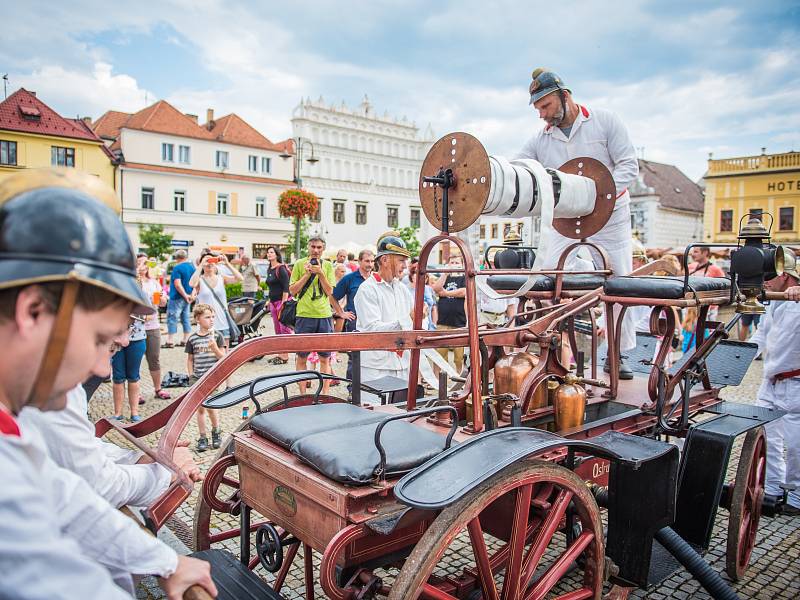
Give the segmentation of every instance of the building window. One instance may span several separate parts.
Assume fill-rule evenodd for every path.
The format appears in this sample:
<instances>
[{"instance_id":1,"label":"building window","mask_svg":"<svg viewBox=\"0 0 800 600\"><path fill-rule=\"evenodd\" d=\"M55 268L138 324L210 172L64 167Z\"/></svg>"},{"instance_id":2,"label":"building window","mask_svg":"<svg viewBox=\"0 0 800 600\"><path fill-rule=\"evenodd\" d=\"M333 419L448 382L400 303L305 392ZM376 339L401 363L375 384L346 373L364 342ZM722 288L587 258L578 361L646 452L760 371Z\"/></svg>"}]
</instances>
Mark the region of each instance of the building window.
<instances>
[{"instance_id":1,"label":"building window","mask_svg":"<svg viewBox=\"0 0 800 600\"><path fill-rule=\"evenodd\" d=\"M154 209L154 188L147 188L143 187L141 190L141 203L142 209L147 209L151 210Z\"/></svg>"},{"instance_id":2,"label":"building window","mask_svg":"<svg viewBox=\"0 0 800 600\"><path fill-rule=\"evenodd\" d=\"M337 201L333 200L333 223L338 224L345 224L345 205L344 201Z\"/></svg>"},{"instance_id":3,"label":"building window","mask_svg":"<svg viewBox=\"0 0 800 600\"><path fill-rule=\"evenodd\" d=\"M217 214L226 215L228 214L228 194L217 194Z\"/></svg>"},{"instance_id":4,"label":"building window","mask_svg":"<svg viewBox=\"0 0 800 600\"><path fill-rule=\"evenodd\" d=\"M357 203L355 206L355 214L356 224L361 225L365 225L367 222L367 205L362 203L361 204Z\"/></svg>"},{"instance_id":5,"label":"building window","mask_svg":"<svg viewBox=\"0 0 800 600\"><path fill-rule=\"evenodd\" d=\"M794 224L794 207L779 207L779 231L791 231L795 229Z\"/></svg>"},{"instance_id":6,"label":"building window","mask_svg":"<svg viewBox=\"0 0 800 600\"><path fill-rule=\"evenodd\" d=\"M51 165L56 166L75 167L75 148L63 147L51 146Z\"/></svg>"},{"instance_id":7,"label":"building window","mask_svg":"<svg viewBox=\"0 0 800 600\"><path fill-rule=\"evenodd\" d=\"M316 211L313 215L310 216L310 221L316 223L322 222L321 221L321 216L322 198L319 198Z\"/></svg>"},{"instance_id":8,"label":"building window","mask_svg":"<svg viewBox=\"0 0 800 600\"><path fill-rule=\"evenodd\" d=\"M503 227L503 237L506 238L510 233L512 228L512 224L510 223L505 223Z\"/></svg>"},{"instance_id":9,"label":"building window","mask_svg":"<svg viewBox=\"0 0 800 600\"><path fill-rule=\"evenodd\" d=\"M185 212L185 200L186 192L181 190L175 190L173 198L174 202L174 210L180 212Z\"/></svg>"},{"instance_id":10,"label":"building window","mask_svg":"<svg viewBox=\"0 0 800 600\"><path fill-rule=\"evenodd\" d=\"M493 239L497 239L498 237L498 224L492 224L491 227L491 238Z\"/></svg>"},{"instance_id":11,"label":"building window","mask_svg":"<svg viewBox=\"0 0 800 600\"><path fill-rule=\"evenodd\" d=\"M216 151L216 159L215 163L217 168L223 169L227 169L229 164L229 153L226 151Z\"/></svg>"},{"instance_id":12,"label":"building window","mask_svg":"<svg viewBox=\"0 0 800 600\"><path fill-rule=\"evenodd\" d=\"M248 168L249 172L256 173L258 170L258 157L256 156L250 155L248 158Z\"/></svg>"},{"instance_id":13,"label":"building window","mask_svg":"<svg viewBox=\"0 0 800 600\"><path fill-rule=\"evenodd\" d=\"M763 224L763 209L761 208L752 208L748 211L749 213L748 221L751 218L756 218L762 221Z\"/></svg>"},{"instance_id":14,"label":"building window","mask_svg":"<svg viewBox=\"0 0 800 600\"><path fill-rule=\"evenodd\" d=\"M720 232L732 232L733 228L733 210L729 209L720 211Z\"/></svg>"},{"instance_id":15,"label":"building window","mask_svg":"<svg viewBox=\"0 0 800 600\"><path fill-rule=\"evenodd\" d=\"M271 173L271 159L267 157L262 157L261 160L261 172L265 174L267 174Z\"/></svg>"},{"instance_id":16,"label":"building window","mask_svg":"<svg viewBox=\"0 0 800 600\"><path fill-rule=\"evenodd\" d=\"M168 143L162 143L162 161L169 162L174 162L174 144Z\"/></svg>"},{"instance_id":17,"label":"building window","mask_svg":"<svg viewBox=\"0 0 800 600\"><path fill-rule=\"evenodd\" d=\"M5 165L17 165L17 142L0 140L0 164Z\"/></svg>"},{"instance_id":18,"label":"building window","mask_svg":"<svg viewBox=\"0 0 800 600\"><path fill-rule=\"evenodd\" d=\"M482 224L481 226L480 224L480 239L486 239L486 226Z\"/></svg>"},{"instance_id":19,"label":"building window","mask_svg":"<svg viewBox=\"0 0 800 600\"><path fill-rule=\"evenodd\" d=\"M420 228L420 208L410 208L410 226L414 228Z\"/></svg>"},{"instance_id":20,"label":"building window","mask_svg":"<svg viewBox=\"0 0 800 600\"><path fill-rule=\"evenodd\" d=\"M256 197L255 202L255 213L256 217L265 217L265 197Z\"/></svg>"},{"instance_id":21,"label":"building window","mask_svg":"<svg viewBox=\"0 0 800 600\"><path fill-rule=\"evenodd\" d=\"M179 147L179 162L185 164L190 164L191 161L190 148L189 146L181 145Z\"/></svg>"},{"instance_id":22,"label":"building window","mask_svg":"<svg viewBox=\"0 0 800 600\"><path fill-rule=\"evenodd\" d=\"M387 227L394 228L398 227L398 207L394 206L387 206Z\"/></svg>"}]
</instances>

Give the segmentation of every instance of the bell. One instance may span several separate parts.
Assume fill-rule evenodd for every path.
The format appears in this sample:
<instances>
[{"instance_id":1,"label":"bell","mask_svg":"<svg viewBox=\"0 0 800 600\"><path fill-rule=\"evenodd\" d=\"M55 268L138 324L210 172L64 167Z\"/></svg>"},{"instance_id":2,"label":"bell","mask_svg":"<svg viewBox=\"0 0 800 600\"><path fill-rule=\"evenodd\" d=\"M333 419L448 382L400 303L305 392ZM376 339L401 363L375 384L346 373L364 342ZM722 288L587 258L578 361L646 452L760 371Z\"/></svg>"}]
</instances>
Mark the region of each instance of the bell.
<instances>
[{"instance_id":1,"label":"bell","mask_svg":"<svg viewBox=\"0 0 800 600\"><path fill-rule=\"evenodd\" d=\"M494 395L513 394L518 396L526 377L539 363L539 357L526 351L509 353L497 361L494 367ZM541 383L534 392L533 397L528 405L528 412L547 406L547 397L545 385ZM498 406L498 414L502 409Z\"/></svg>"},{"instance_id":2,"label":"bell","mask_svg":"<svg viewBox=\"0 0 800 600\"><path fill-rule=\"evenodd\" d=\"M579 380L571 374L568 374L565 379L565 383L559 385L554 394L554 415L556 432L581 426L584 422L585 416L587 395L585 389L578 384Z\"/></svg>"}]
</instances>

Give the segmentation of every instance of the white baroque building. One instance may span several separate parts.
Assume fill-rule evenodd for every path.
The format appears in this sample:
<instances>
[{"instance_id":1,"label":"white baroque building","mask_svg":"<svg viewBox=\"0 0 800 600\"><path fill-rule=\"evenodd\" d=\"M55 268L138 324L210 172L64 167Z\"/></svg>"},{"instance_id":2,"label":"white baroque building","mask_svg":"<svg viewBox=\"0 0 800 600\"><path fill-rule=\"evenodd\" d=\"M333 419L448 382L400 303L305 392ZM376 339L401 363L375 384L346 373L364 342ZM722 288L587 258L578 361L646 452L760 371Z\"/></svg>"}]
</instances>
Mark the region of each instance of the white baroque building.
<instances>
[{"instance_id":1,"label":"white baroque building","mask_svg":"<svg viewBox=\"0 0 800 600\"><path fill-rule=\"evenodd\" d=\"M326 237L328 251L343 248L356 254L362 248L374 246L379 236L387 230L411 226L420 228L424 219L418 195L418 183L421 164L433 141L433 134L429 125L421 135L418 126L404 118L391 118L387 113L377 116L366 95L360 105L350 110L343 101L340 105L326 104L322 97L315 101L303 98L293 111L292 123L302 187L316 194L321 200L319 213L311 220L311 231ZM312 150L317 162L311 163Z\"/></svg>"}]
</instances>

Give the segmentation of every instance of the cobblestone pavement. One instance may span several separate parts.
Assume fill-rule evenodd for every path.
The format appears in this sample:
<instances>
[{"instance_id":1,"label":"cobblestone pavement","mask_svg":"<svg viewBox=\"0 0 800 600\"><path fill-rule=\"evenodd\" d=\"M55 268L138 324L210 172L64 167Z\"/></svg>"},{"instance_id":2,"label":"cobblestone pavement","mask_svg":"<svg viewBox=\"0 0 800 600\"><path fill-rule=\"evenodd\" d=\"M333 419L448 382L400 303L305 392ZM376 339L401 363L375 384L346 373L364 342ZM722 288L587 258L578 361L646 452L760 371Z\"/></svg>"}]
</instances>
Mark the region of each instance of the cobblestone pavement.
<instances>
[{"instance_id":1,"label":"cobblestone pavement","mask_svg":"<svg viewBox=\"0 0 800 600\"><path fill-rule=\"evenodd\" d=\"M800 518L780 517L773 519L762 517L757 541L745 579L734 586L741 598L794 600L800 597ZM668 599L705 598L709 597L694 579L681 569L659 585L646 591L636 589L630 597L657 600ZM717 516L711 546L706 556L715 570L724 576L728 512L721 508ZM723 391L724 398L741 402L753 402L761 378L762 362L754 362L741 385ZM179 509L170 523L171 530L187 545L191 543L191 534L198 489ZM300 550L281 593L288 598L304 598L302 566L302 550ZM269 372L279 372L287 368L268 365L265 359L245 365L232 376L230 383L235 384ZM110 385L104 383L96 393L90 405L91 418L95 419L112 414ZM142 392L147 401L141 408L141 414L146 416L165 406L169 401L153 399L153 387L144 362L142 380ZM162 350L162 366L164 374L168 370L186 372L186 363L183 348ZM234 407L221 411L221 421L224 433L229 433L241 424L241 407ZM153 580L144 580L138 591L139 598L161 598L160 591ZM211 528L216 531L235 525L235 521L225 516L214 515ZM728 472L728 481L734 476L741 444L740 440L735 444ZM205 471L213 462L214 452L209 451L195 456ZM197 435L197 424L193 420L182 436L194 445ZM238 556L238 540L230 540L221 544ZM343 375L346 365L346 358L342 357L334 366L336 372ZM255 571L269 581L273 578L259 567ZM324 598L322 590L317 586L315 597ZM314 553L315 568L319 566L319 555ZM271 334L271 323L269 323L263 332ZM182 389L169 390L175 397ZM337 388L332 388L332 394L339 395ZM150 443L157 443L155 437Z\"/></svg>"}]
</instances>

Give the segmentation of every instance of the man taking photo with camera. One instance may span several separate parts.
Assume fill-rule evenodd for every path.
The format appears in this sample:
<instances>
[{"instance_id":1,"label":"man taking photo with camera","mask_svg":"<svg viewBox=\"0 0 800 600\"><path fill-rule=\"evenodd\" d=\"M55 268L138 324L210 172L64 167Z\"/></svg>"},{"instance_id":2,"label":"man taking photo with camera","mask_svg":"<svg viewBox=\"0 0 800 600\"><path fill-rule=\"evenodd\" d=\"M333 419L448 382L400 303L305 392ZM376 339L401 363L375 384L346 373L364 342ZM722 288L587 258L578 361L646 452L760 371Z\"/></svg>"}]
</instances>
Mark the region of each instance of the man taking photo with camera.
<instances>
[{"instance_id":1,"label":"man taking photo with camera","mask_svg":"<svg viewBox=\"0 0 800 600\"><path fill-rule=\"evenodd\" d=\"M333 313L342 316L342 309L332 296L334 272L331 262L321 259L327 242L319 235L313 235L308 241L308 257L298 260L294 265L290 280L289 292L297 299L295 334L325 334L334 332L332 317ZM321 373L330 373L330 352L318 352ZM296 357L296 367L298 371L307 370L308 352L297 352ZM305 393L308 382L299 382L300 394ZM328 392L330 381L326 380L323 385L323 394Z\"/></svg>"}]
</instances>

